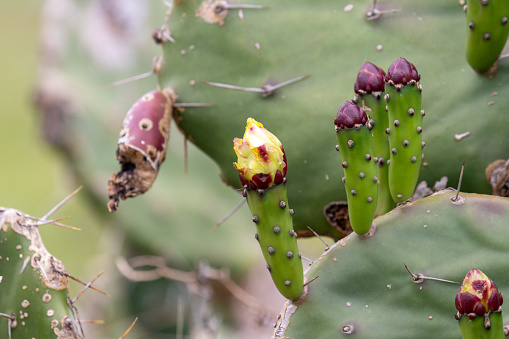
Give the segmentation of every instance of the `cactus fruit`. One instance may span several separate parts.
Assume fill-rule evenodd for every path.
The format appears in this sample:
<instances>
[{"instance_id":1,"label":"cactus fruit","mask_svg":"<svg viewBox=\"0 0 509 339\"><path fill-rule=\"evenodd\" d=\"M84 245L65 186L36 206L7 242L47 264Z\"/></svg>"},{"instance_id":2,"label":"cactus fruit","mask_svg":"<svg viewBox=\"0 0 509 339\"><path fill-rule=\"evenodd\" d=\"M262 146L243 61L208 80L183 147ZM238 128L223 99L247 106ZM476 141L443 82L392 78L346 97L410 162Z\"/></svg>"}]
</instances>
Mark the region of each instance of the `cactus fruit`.
<instances>
[{"instance_id":1,"label":"cactus fruit","mask_svg":"<svg viewBox=\"0 0 509 339\"><path fill-rule=\"evenodd\" d=\"M306 338L345 338L349 332L356 338L385 338L396 339L419 338L459 338L457 322L452 317L456 311L453 300L458 291L458 284L429 280L414 280L405 269L405 263L411 271L430 277L461 281L470 267L478 267L489 273L501 292L509 289L509 281L507 277L507 256L509 252L507 219L509 215L509 199L484 195L461 193L459 199L455 201L456 191L441 191L431 196L409 202L374 220L375 230L371 237L348 236L335 244L311 265L305 274L306 279L318 278L307 285L307 296L297 305L287 302L282 311L274 337L295 339Z\"/></svg>"},{"instance_id":2,"label":"cactus fruit","mask_svg":"<svg viewBox=\"0 0 509 339\"><path fill-rule=\"evenodd\" d=\"M503 302L502 294L498 290L494 282L479 270L474 268L469 271L465 277L459 291L456 296L455 300L455 304L458 311L455 317L458 321L463 339L475 339L479 338L490 339L505 339L506 337L504 332L501 306Z\"/></svg>"},{"instance_id":3,"label":"cactus fruit","mask_svg":"<svg viewBox=\"0 0 509 339\"><path fill-rule=\"evenodd\" d=\"M38 230L38 219L27 215L17 210L0 208L0 337L12 339L20 338L82 338L83 334L80 323L75 314L75 308L68 296L68 276L62 262L49 253L45 248Z\"/></svg>"},{"instance_id":4,"label":"cactus fruit","mask_svg":"<svg viewBox=\"0 0 509 339\"><path fill-rule=\"evenodd\" d=\"M246 130L243 139L235 138L233 142L238 159L234 166L238 171L241 183L244 187L248 205L251 211L257 231L255 235L267 263L267 267L278 290L285 297L291 300L299 298L303 290L303 269L300 254L297 247L296 234L293 229L292 220L293 211L289 209L287 196L286 179L287 164L284 149L278 138L264 128L263 125L250 118L247 122Z\"/></svg>"},{"instance_id":5,"label":"cactus fruit","mask_svg":"<svg viewBox=\"0 0 509 339\"><path fill-rule=\"evenodd\" d=\"M372 127L373 141L373 152L374 160L377 165L378 191L378 200L376 214L381 215L391 210L395 207L395 203L390 193L388 179L388 168L387 161L390 157L389 139L386 130L388 126L388 116L384 99L385 89L385 72L377 66L369 62L365 62L362 66L358 74L354 87L355 95L354 102L367 112Z\"/></svg>"},{"instance_id":6,"label":"cactus fruit","mask_svg":"<svg viewBox=\"0 0 509 339\"><path fill-rule=\"evenodd\" d=\"M373 157L373 148L371 128L366 112L361 108L352 103L347 101L340 108L334 121L338 143L338 149L340 152L345 176L343 180L345 185L348 204L349 218L352 229L358 234L362 235L368 232L371 226L377 205L378 193L378 186L377 169Z\"/></svg>"},{"instance_id":7,"label":"cactus fruit","mask_svg":"<svg viewBox=\"0 0 509 339\"><path fill-rule=\"evenodd\" d=\"M117 174L113 174L108 184L108 193L109 199L108 208L112 213L118 209L119 199L124 199L142 194L149 190L156 178L160 167L165 158L170 129L172 106L176 99L175 93L170 88L166 88L161 91L152 91L144 95L136 101L126 114L121 131L116 152L117 158L121 165L121 169Z\"/></svg>"},{"instance_id":8,"label":"cactus fruit","mask_svg":"<svg viewBox=\"0 0 509 339\"><path fill-rule=\"evenodd\" d=\"M465 8L467 28L466 59L470 66L476 71L480 73L492 74L496 71L498 59L507 41L509 34L509 25L508 21L509 15L509 2L505 0L468 0Z\"/></svg>"},{"instance_id":9,"label":"cactus fruit","mask_svg":"<svg viewBox=\"0 0 509 339\"><path fill-rule=\"evenodd\" d=\"M387 82L385 98L389 117L389 124L386 132L389 136L390 159L389 168L389 184L391 195L395 202L402 202L412 197L418 180L422 158L422 149L425 145L422 141L422 125L424 112L421 112L421 97L422 87L419 81L420 77L414 65L402 57L391 64L385 76L385 81Z\"/></svg>"}]
</instances>

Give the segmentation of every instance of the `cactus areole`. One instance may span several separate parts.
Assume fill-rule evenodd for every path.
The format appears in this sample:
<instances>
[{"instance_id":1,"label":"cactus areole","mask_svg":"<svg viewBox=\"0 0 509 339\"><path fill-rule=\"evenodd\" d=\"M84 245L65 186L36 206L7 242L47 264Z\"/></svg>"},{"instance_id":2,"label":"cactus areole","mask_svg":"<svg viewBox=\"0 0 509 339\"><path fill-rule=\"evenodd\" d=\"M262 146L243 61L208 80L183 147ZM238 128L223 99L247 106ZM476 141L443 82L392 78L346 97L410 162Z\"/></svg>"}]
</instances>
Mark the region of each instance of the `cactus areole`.
<instances>
[{"instance_id":1,"label":"cactus areole","mask_svg":"<svg viewBox=\"0 0 509 339\"><path fill-rule=\"evenodd\" d=\"M239 173L239 177L242 185L253 190L266 188L283 183L287 171L286 158L283 146L277 137L263 127L263 125L251 118L248 118L245 132L243 139L235 138L233 142L234 149L239 161L233 164Z\"/></svg>"},{"instance_id":2,"label":"cactus areole","mask_svg":"<svg viewBox=\"0 0 509 339\"><path fill-rule=\"evenodd\" d=\"M171 121L172 106L176 99L175 93L169 87L159 91L155 90L145 94L135 102L126 115L121 130L117 150L117 159L121 165L121 169L118 173L114 174L109 182L108 192L109 198L108 207L110 212L114 212L118 207L120 199L124 199L142 194L149 190L155 180L161 164L165 159Z\"/></svg>"}]
</instances>

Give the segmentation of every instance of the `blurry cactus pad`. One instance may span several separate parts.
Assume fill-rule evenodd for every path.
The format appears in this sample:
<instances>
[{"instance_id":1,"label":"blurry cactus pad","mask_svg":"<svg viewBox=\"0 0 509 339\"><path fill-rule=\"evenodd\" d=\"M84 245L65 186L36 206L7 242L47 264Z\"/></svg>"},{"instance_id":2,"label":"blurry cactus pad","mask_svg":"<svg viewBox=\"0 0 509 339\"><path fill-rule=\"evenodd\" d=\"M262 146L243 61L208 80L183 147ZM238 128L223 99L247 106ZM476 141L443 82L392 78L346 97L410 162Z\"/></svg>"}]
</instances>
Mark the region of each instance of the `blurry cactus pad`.
<instances>
[{"instance_id":1,"label":"blurry cactus pad","mask_svg":"<svg viewBox=\"0 0 509 339\"><path fill-rule=\"evenodd\" d=\"M468 0L464 8L466 15L467 33L466 54L466 58L471 67L479 73L493 74L496 70L499 57L507 41L509 34L509 26L508 22L509 14L509 1L505 0Z\"/></svg>"},{"instance_id":2,"label":"blurry cactus pad","mask_svg":"<svg viewBox=\"0 0 509 339\"><path fill-rule=\"evenodd\" d=\"M176 99L175 93L171 89L167 88L160 91L156 90L145 94L133 104L126 116L123 123L116 152L117 158L121 166L120 171L112 176L108 184L108 192L109 198L108 207L111 212L117 211L119 200L137 196L149 190L156 178L160 167L165 158L170 129L172 106Z\"/></svg>"},{"instance_id":3,"label":"blurry cactus pad","mask_svg":"<svg viewBox=\"0 0 509 339\"><path fill-rule=\"evenodd\" d=\"M286 180L287 165L283 146L277 137L263 127L260 123L249 117L243 139L235 138L233 142L235 152L238 159L234 166L239 173L240 180L244 188L244 194L252 215L252 220L256 226L255 238L259 244L267 264L267 268L279 292L286 298L293 300L299 298L303 291L303 269L300 255L297 245L297 236L293 228L293 211L289 207L287 195Z\"/></svg>"}]
</instances>

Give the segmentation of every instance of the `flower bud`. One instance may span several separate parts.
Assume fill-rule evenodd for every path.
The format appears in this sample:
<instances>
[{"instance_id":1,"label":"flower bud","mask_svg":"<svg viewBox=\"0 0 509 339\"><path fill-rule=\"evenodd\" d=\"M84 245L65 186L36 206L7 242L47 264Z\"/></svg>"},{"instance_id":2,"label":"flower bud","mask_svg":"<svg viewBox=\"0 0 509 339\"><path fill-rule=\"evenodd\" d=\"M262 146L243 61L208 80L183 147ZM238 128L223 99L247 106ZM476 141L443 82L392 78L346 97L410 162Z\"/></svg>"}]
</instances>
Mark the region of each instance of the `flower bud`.
<instances>
[{"instance_id":1,"label":"flower bud","mask_svg":"<svg viewBox=\"0 0 509 339\"><path fill-rule=\"evenodd\" d=\"M393 62L389 68L387 73L385 76L385 81L397 85L399 84L404 85L411 82L417 82L420 80L420 76L417 71L414 65L405 59L401 57Z\"/></svg>"},{"instance_id":2,"label":"flower bud","mask_svg":"<svg viewBox=\"0 0 509 339\"><path fill-rule=\"evenodd\" d=\"M286 175L287 165L286 158L283 146L277 137L263 127L263 125L251 118L248 118L245 132L243 139L235 138L233 141L233 148L237 155L238 159L234 166L238 170L240 179L243 186L247 186L252 189L264 189L275 184L282 184Z\"/></svg>"},{"instance_id":3,"label":"flower bud","mask_svg":"<svg viewBox=\"0 0 509 339\"><path fill-rule=\"evenodd\" d=\"M368 117L365 111L356 105L351 102L347 101L340 108L334 121L335 126L336 124L336 129L347 128L352 128L356 125L365 125L368 120Z\"/></svg>"},{"instance_id":4,"label":"flower bud","mask_svg":"<svg viewBox=\"0 0 509 339\"><path fill-rule=\"evenodd\" d=\"M374 92L379 92L384 91L385 81L385 72L380 68L373 64L369 62L365 62L362 66L358 73L356 81L354 85L354 89L355 93L362 95L367 94Z\"/></svg>"}]
</instances>

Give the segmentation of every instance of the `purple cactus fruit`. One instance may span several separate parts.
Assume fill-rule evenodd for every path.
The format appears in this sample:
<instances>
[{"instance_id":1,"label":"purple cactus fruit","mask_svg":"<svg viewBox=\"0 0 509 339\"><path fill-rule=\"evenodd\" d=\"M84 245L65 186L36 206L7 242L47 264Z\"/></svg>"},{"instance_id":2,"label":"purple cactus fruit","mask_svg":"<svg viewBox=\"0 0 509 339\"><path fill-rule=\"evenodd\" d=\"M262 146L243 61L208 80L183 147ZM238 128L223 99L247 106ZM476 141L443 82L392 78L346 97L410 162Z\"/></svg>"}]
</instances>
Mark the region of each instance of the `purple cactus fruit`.
<instances>
[{"instance_id":1,"label":"purple cactus fruit","mask_svg":"<svg viewBox=\"0 0 509 339\"><path fill-rule=\"evenodd\" d=\"M356 81L354 85L354 89L355 93L362 95L367 94L374 92L379 92L384 91L385 83L385 73L383 70L372 63L366 61L362 66L358 73Z\"/></svg>"},{"instance_id":2,"label":"purple cactus fruit","mask_svg":"<svg viewBox=\"0 0 509 339\"><path fill-rule=\"evenodd\" d=\"M385 80L386 82L398 85L398 84L405 85L408 83L417 82L420 80L420 76L417 71L414 65L405 59L401 57L393 62L389 68L387 73L385 76Z\"/></svg>"},{"instance_id":3,"label":"purple cactus fruit","mask_svg":"<svg viewBox=\"0 0 509 339\"><path fill-rule=\"evenodd\" d=\"M353 128L357 125L365 125L368 120L368 116L364 110L351 102L347 101L340 108L334 121L335 126L336 124L336 129L349 128Z\"/></svg>"}]
</instances>

